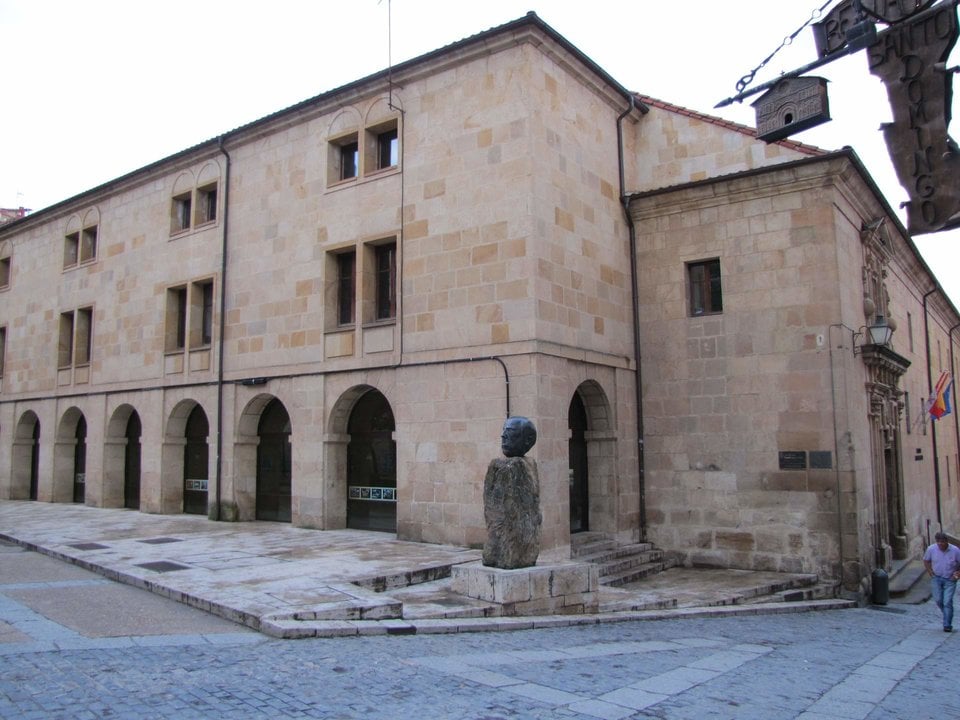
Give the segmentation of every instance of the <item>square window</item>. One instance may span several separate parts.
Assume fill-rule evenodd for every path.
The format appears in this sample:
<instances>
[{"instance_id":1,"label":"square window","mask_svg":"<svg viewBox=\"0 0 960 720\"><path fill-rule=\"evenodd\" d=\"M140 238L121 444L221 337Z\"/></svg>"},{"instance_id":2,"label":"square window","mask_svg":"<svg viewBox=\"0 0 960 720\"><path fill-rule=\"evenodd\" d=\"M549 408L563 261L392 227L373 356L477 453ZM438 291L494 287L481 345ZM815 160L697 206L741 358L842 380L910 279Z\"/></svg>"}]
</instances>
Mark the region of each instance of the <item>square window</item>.
<instances>
[{"instance_id":1,"label":"square window","mask_svg":"<svg viewBox=\"0 0 960 720\"><path fill-rule=\"evenodd\" d=\"M215 222L217 215L217 183L198 188L197 192L196 225L200 225Z\"/></svg>"},{"instance_id":2,"label":"square window","mask_svg":"<svg viewBox=\"0 0 960 720\"><path fill-rule=\"evenodd\" d=\"M192 205L190 193L185 193L173 198L171 214L171 234L182 232L190 228L191 224L191 209Z\"/></svg>"},{"instance_id":3,"label":"square window","mask_svg":"<svg viewBox=\"0 0 960 720\"><path fill-rule=\"evenodd\" d=\"M63 263L64 268L68 268L77 264L79 255L80 239L80 232L68 234L65 238L64 246Z\"/></svg>"},{"instance_id":4,"label":"square window","mask_svg":"<svg viewBox=\"0 0 960 720\"><path fill-rule=\"evenodd\" d=\"M363 170L364 174L385 170L396 167L399 162L399 143L398 122L395 118L367 128L364 135L364 157Z\"/></svg>"},{"instance_id":5,"label":"square window","mask_svg":"<svg viewBox=\"0 0 960 720\"><path fill-rule=\"evenodd\" d=\"M334 184L355 178L359 175L359 138L357 133L352 133L330 141L328 147L328 184Z\"/></svg>"},{"instance_id":6,"label":"square window","mask_svg":"<svg viewBox=\"0 0 960 720\"><path fill-rule=\"evenodd\" d=\"M89 262L96 258L97 251L98 229L96 225L83 230L80 235L79 262Z\"/></svg>"},{"instance_id":7,"label":"square window","mask_svg":"<svg viewBox=\"0 0 960 720\"><path fill-rule=\"evenodd\" d=\"M336 257L337 261L337 325L342 326L351 324L355 322L356 285L355 277L356 261L356 251L339 253Z\"/></svg>"},{"instance_id":8,"label":"square window","mask_svg":"<svg viewBox=\"0 0 960 720\"><path fill-rule=\"evenodd\" d=\"M689 311L691 316L697 316L722 313L722 291L720 265L719 259L687 264L689 295Z\"/></svg>"},{"instance_id":9,"label":"square window","mask_svg":"<svg viewBox=\"0 0 960 720\"><path fill-rule=\"evenodd\" d=\"M10 280L11 258L8 257L0 259L0 290L9 287Z\"/></svg>"}]
</instances>

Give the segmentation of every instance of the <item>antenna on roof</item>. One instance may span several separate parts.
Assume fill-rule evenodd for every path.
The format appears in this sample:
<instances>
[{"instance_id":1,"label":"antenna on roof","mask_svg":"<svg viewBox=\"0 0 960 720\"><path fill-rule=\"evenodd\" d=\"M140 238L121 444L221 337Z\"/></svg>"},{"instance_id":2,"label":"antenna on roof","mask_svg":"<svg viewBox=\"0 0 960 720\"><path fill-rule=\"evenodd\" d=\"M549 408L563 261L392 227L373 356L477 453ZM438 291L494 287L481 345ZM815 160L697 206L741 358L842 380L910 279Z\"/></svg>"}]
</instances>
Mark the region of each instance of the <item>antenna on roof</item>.
<instances>
[{"instance_id":1,"label":"antenna on roof","mask_svg":"<svg viewBox=\"0 0 960 720\"><path fill-rule=\"evenodd\" d=\"M392 67L392 15L391 0L387 0L388 12L388 82L389 96L388 105L391 110L397 110L393 103L393 90ZM378 4L382 4L382 0L378 0Z\"/></svg>"}]
</instances>

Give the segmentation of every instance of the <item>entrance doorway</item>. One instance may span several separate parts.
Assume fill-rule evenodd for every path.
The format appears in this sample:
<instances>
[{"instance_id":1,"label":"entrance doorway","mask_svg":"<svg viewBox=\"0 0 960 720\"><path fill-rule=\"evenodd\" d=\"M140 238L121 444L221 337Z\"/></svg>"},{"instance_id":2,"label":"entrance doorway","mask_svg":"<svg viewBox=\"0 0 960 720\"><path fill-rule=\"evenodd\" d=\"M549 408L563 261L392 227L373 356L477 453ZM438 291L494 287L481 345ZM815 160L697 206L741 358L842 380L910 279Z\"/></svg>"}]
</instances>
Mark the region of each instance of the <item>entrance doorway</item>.
<instances>
[{"instance_id":1,"label":"entrance doorway","mask_svg":"<svg viewBox=\"0 0 960 720\"><path fill-rule=\"evenodd\" d=\"M85 474L86 452L86 441L87 429L85 418L81 415L78 420L75 433L74 455L73 462L73 488L72 497L74 503L85 503Z\"/></svg>"},{"instance_id":2,"label":"entrance doorway","mask_svg":"<svg viewBox=\"0 0 960 720\"><path fill-rule=\"evenodd\" d=\"M126 425L125 435L126 441L124 453L124 507L139 510L140 506L141 446L140 442L142 427L138 414L134 411L130 416Z\"/></svg>"},{"instance_id":3,"label":"entrance doorway","mask_svg":"<svg viewBox=\"0 0 960 720\"><path fill-rule=\"evenodd\" d=\"M38 420L33 425L31 450L30 459L30 473L29 500L38 500L39 482L40 433L40 424Z\"/></svg>"},{"instance_id":4,"label":"entrance doorway","mask_svg":"<svg viewBox=\"0 0 960 720\"><path fill-rule=\"evenodd\" d=\"M382 393L372 389L361 397L352 410L348 424L350 439L347 449L347 528L390 532L396 532L396 447L393 435L395 428L394 416L388 402Z\"/></svg>"},{"instance_id":5,"label":"entrance doorway","mask_svg":"<svg viewBox=\"0 0 960 720\"><path fill-rule=\"evenodd\" d=\"M185 440L183 466L183 513L207 515L208 489L208 470L209 452L207 440L209 433L209 425L205 412L198 404L193 409L188 417L185 429Z\"/></svg>"},{"instance_id":6,"label":"entrance doorway","mask_svg":"<svg viewBox=\"0 0 960 720\"><path fill-rule=\"evenodd\" d=\"M568 413L568 425L570 432L568 444L569 462L568 477L569 481L570 533L589 531L589 486L587 442L586 433L588 426L586 409L579 393L575 392L571 401Z\"/></svg>"},{"instance_id":7,"label":"entrance doorway","mask_svg":"<svg viewBox=\"0 0 960 720\"><path fill-rule=\"evenodd\" d=\"M278 399L274 398L263 411L258 428L256 499L256 519L273 521L290 522L292 518L292 449L290 441L291 427L289 416L284 406Z\"/></svg>"}]
</instances>

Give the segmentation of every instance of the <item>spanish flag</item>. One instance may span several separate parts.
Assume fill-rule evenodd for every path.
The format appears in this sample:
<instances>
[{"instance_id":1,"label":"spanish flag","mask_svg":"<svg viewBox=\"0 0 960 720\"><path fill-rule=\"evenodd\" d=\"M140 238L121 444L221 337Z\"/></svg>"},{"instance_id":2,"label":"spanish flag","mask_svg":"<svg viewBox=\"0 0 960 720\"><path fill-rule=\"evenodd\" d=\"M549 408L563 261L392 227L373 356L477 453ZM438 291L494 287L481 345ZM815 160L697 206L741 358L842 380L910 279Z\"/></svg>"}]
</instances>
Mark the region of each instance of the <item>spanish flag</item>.
<instances>
[{"instance_id":1,"label":"spanish flag","mask_svg":"<svg viewBox=\"0 0 960 720\"><path fill-rule=\"evenodd\" d=\"M930 415L935 419L939 419L951 412L950 395L952 389L953 383L950 373L942 372L934 391L929 411Z\"/></svg>"}]
</instances>

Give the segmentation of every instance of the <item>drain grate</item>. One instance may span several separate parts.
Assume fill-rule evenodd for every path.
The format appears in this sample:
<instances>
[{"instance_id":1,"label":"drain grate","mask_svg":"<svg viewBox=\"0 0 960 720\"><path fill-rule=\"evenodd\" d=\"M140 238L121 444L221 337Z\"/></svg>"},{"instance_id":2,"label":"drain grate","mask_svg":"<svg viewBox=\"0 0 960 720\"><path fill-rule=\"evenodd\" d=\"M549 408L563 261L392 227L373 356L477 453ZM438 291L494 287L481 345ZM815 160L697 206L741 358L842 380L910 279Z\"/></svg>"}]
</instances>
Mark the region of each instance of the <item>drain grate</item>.
<instances>
[{"instance_id":1,"label":"drain grate","mask_svg":"<svg viewBox=\"0 0 960 720\"><path fill-rule=\"evenodd\" d=\"M164 537L160 537L158 538L154 538L138 540L137 542L148 544L163 544L180 542L182 540L178 538Z\"/></svg>"},{"instance_id":2,"label":"drain grate","mask_svg":"<svg viewBox=\"0 0 960 720\"><path fill-rule=\"evenodd\" d=\"M155 561L151 562L137 564L136 566L149 570L161 573L190 569L189 566L185 566L174 562L166 561Z\"/></svg>"},{"instance_id":3,"label":"drain grate","mask_svg":"<svg viewBox=\"0 0 960 720\"><path fill-rule=\"evenodd\" d=\"M87 542L85 543L81 543L69 544L68 547L84 551L91 550L108 549L108 546L93 542Z\"/></svg>"}]
</instances>

